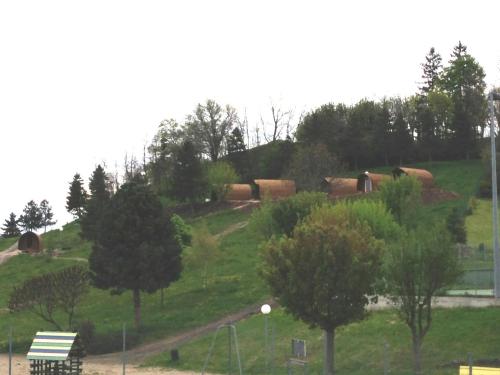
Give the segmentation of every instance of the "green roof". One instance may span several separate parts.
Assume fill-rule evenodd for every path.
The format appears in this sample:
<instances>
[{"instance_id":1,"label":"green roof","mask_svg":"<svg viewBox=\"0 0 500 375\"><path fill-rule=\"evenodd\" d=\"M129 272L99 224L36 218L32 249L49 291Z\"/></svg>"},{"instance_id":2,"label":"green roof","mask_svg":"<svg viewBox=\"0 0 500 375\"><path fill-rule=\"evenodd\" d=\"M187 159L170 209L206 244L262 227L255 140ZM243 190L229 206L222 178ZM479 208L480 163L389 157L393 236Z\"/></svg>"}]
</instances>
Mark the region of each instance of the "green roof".
<instances>
[{"instance_id":1,"label":"green roof","mask_svg":"<svg viewBox=\"0 0 500 375\"><path fill-rule=\"evenodd\" d=\"M27 355L27 360L40 360L63 361L67 359L77 335L77 333L67 332L37 332L29 351Z\"/></svg>"}]
</instances>

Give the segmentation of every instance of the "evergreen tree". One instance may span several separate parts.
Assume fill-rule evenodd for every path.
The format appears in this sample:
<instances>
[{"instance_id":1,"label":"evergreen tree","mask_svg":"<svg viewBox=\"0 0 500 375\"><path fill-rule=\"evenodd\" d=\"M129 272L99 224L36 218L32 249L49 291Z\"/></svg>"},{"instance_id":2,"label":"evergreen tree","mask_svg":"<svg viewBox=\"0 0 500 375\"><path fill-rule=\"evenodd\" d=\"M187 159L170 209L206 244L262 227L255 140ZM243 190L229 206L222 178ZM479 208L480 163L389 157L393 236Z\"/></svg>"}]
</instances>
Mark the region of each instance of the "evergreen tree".
<instances>
[{"instance_id":1,"label":"evergreen tree","mask_svg":"<svg viewBox=\"0 0 500 375\"><path fill-rule=\"evenodd\" d=\"M44 232L46 232L46 230L47 226L51 226L56 224L58 222L53 220L54 214L52 211L52 207L50 206L48 201L44 199L45 200L42 200L39 207L41 212L42 218L41 226L44 227Z\"/></svg>"},{"instance_id":2,"label":"evergreen tree","mask_svg":"<svg viewBox=\"0 0 500 375\"><path fill-rule=\"evenodd\" d=\"M423 69L423 73L422 77L424 80L424 86L421 87L421 90L424 95L430 91L437 85L441 71L442 67L441 63L442 59L439 53L436 53L434 47L431 47L429 52L425 58L425 63L421 64Z\"/></svg>"},{"instance_id":3,"label":"evergreen tree","mask_svg":"<svg viewBox=\"0 0 500 375\"><path fill-rule=\"evenodd\" d=\"M446 220L446 224L447 228L451 235L452 239L454 243L458 243L465 244L467 240L467 236L465 222L465 218L463 214L457 208L453 208Z\"/></svg>"},{"instance_id":4,"label":"evergreen tree","mask_svg":"<svg viewBox=\"0 0 500 375\"><path fill-rule=\"evenodd\" d=\"M228 137L227 142L227 148L228 154L236 153L238 152L242 152L246 150L246 147L244 142L242 133L238 127L235 127L231 133Z\"/></svg>"},{"instance_id":5,"label":"evergreen tree","mask_svg":"<svg viewBox=\"0 0 500 375\"><path fill-rule=\"evenodd\" d=\"M196 153L195 147L191 141L185 141L177 153L175 160L173 172L173 185L172 192L174 196L180 200L193 202L202 197L207 189L207 185L206 176L200 160Z\"/></svg>"},{"instance_id":6,"label":"evergreen tree","mask_svg":"<svg viewBox=\"0 0 500 375\"><path fill-rule=\"evenodd\" d=\"M99 221L105 206L108 202L110 198L109 192L107 189L107 177L105 172L101 165L98 165L94 171L89 181L90 196L86 203L86 211L81 220L80 225L81 223L82 236L88 240L94 241L96 237L97 226L99 225Z\"/></svg>"},{"instance_id":7,"label":"evergreen tree","mask_svg":"<svg viewBox=\"0 0 500 375\"><path fill-rule=\"evenodd\" d=\"M24 231L35 231L43 226L43 215L38 205L32 200L27 203L27 204L23 210L23 214L20 216L19 221L20 226L22 227Z\"/></svg>"},{"instance_id":8,"label":"evergreen tree","mask_svg":"<svg viewBox=\"0 0 500 375\"><path fill-rule=\"evenodd\" d=\"M171 283L179 278L182 269L181 254L182 247L179 241L179 234L169 215L163 209L160 201L148 186L140 182L132 181L122 185L118 192L111 198L104 210L89 260L89 265L91 276L95 286L102 289L109 289L114 293L122 293L126 290L132 290L133 296L136 328L139 328L141 319L141 292L152 293L162 288L168 287Z\"/></svg>"},{"instance_id":9,"label":"evergreen tree","mask_svg":"<svg viewBox=\"0 0 500 375\"><path fill-rule=\"evenodd\" d=\"M18 221L15 214L11 213L8 219L6 219L3 227L2 228L3 233L2 236L4 238L11 238L20 236L21 233L18 226Z\"/></svg>"},{"instance_id":10,"label":"evergreen tree","mask_svg":"<svg viewBox=\"0 0 500 375\"><path fill-rule=\"evenodd\" d=\"M72 213L75 218L80 218L84 215L85 210L87 195L86 191L83 185L83 181L80 175L76 173L70 185L70 189L66 201L66 208L68 212Z\"/></svg>"},{"instance_id":11,"label":"evergreen tree","mask_svg":"<svg viewBox=\"0 0 500 375\"><path fill-rule=\"evenodd\" d=\"M412 144L412 140L407 123L404 118L402 111L398 110L395 118L393 126L392 141L392 150L400 165L402 164L404 160L407 160L410 153Z\"/></svg>"}]
</instances>

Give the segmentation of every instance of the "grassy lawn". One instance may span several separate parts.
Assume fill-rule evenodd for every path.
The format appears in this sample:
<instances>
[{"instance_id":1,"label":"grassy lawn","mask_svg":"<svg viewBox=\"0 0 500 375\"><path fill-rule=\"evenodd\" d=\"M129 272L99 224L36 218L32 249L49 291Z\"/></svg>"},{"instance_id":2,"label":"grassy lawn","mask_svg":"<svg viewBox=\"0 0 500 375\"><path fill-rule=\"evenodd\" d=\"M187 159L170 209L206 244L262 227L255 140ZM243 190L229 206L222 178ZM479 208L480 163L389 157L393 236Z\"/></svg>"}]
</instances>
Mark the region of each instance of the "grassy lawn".
<instances>
[{"instance_id":1,"label":"grassy lawn","mask_svg":"<svg viewBox=\"0 0 500 375\"><path fill-rule=\"evenodd\" d=\"M108 351L119 350L121 326L125 322L130 329L131 344L149 341L202 325L234 312L266 298L268 291L257 272L257 243L252 233L243 228L223 238L221 242L222 257L209 266L209 284L206 290L202 288L201 266L186 264L181 279L170 286L165 292L164 307L160 303L160 291L151 295L143 293L143 326L140 333L133 331L133 316L132 297L130 291L118 296L112 296L109 292L92 288L78 310L76 320L80 321L89 319L95 324L97 336ZM54 271L73 264L86 264L64 259L51 259L45 256L22 255L11 259L0 267L0 332L6 332L10 325L14 330L16 352L22 352L27 348L34 332L40 329L53 329L49 324L29 313L10 314L6 308L9 294L14 286L35 275L45 272ZM79 238L77 224L71 224L62 231L53 231L44 235L45 243L56 248L64 248L63 257L86 257L90 250L90 245ZM243 221L248 213L222 212L208 216L207 223L214 232L224 228L227 223ZM6 346L6 337L0 334L0 350Z\"/></svg>"},{"instance_id":2,"label":"grassy lawn","mask_svg":"<svg viewBox=\"0 0 500 375\"><path fill-rule=\"evenodd\" d=\"M384 355L391 373L401 375L412 374L411 341L410 331L398 318L396 311L388 310L374 313L365 321L340 328L336 333L336 365L339 375L378 375L384 373ZM475 359L497 359L500 346L500 336L496 332L496 328L500 322L500 308L474 309L462 309L449 310L439 309L435 311L433 325L424 341L423 352L425 374L445 375L458 373L458 363L464 363L469 351ZM321 374L323 354L323 343L322 332L318 329L310 329L303 323L296 321L281 310L271 311L270 319L269 342L274 342L273 359L274 374L286 374L286 362L290 356L291 338L298 338L306 340L310 374ZM238 342L245 374L265 374L265 358L266 358L263 315L256 315L237 324ZM180 360L177 364L171 362L167 353L148 359L146 366L174 367L178 369L201 371L214 336L213 333L179 347ZM227 330L223 330L217 340L208 371L214 373L227 373L228 365L228 347ZM236 359L233 348L233 372L236 372Z\"/></svg>"},{"instance_id":3,"label":"grassy lawn","mask_svg":"<svg viewBox=\"0 0 500 375\"><path fill-rule=\"evenodd\" d=\"M18 238L1 238L0 236L0 251L6 250L8 248L18 240Z\"/></svg>"}]
</instances>

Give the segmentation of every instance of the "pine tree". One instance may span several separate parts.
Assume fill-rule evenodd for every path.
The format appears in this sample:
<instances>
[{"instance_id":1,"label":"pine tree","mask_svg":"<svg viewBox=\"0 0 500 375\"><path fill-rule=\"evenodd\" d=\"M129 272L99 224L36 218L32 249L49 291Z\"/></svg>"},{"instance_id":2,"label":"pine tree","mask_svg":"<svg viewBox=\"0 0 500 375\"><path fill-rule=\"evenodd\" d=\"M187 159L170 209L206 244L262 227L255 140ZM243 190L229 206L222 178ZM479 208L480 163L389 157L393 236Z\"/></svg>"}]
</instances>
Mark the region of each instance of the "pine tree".
<instances>
[{"instance_id":1,"label":"pine tree","mask_svg":"<svg viewBox=\"0 0 500 375\"><path fill-rule=\"evenodd\" d=\"M107 179L106 174L101 165L98 165L94 171L89 181L89 189L91 194L86 205L86 213L81 219L81 223L82 236L87 239L93 241L96 239L97 227L101 218L103 210L110 198L109 192L107 189Z\"/></svg>"},{"instance_id":2,"label":"pine tree","mask_svg":"<svg viewBox=\"0 0 500 375\"><path fill-rule=\"evenodd\" d=\"M45 227L44 228L44 232L46 232L46 230L47 226L51 226L57 224L57 220L53 221L54 214L52 211L52 207L50 206L48 201L44 199L45 200L42 200L39 207L41 212L42 218L41 226Z\"/></svg>"},{"instance_id":3,"label":"pine tree","mask_svg":"<svg viewBox=\"0 0 500 375\"><path fill-rule=\"evenodd\" d=\"M72 213L75 218L80 218L84 215L85 210L87 195L83 185L83 181L80 175L78 173L74 175L73 181L70 184L70 188L69 193L66 200L66 208L68 212Z\"/></svg>"},{"instance_id":4,"label":"pine tree","mask_svg":"<svg viewBox=\"0 0 500 375\"><path fill-rule=\"evenodd\" d=\"M18 221L15 214L11 213L8 219L6 219L3 227L2 228L3 233L2 236L4 238L11 238L20 236L21 233L18 226Z\"/></svg>"},{"instance_id":5,"label":"pine tree","mask_svg":"<svg viewBox=\"0 0 500 375\"><path fill-rule=\"evenodd\" d=\"M34 231L42 227L43 216L41 211L38 205L32 200L27 203L27 204L23 210L23 214L20 216L19 221L20 226L22 227L24 231Z\"/></svg>"},{"instance_id":6,"label":"pine tree","mask_svg":"<svg viewBox=\"0 0 500 375\"><path fill-rule=\"evenodd\" d=\"M467 236L465 224L465 217L457 208L453 208L446 220L446 224L448 231L449 231L454 242L457 243L465 244L467 240Z\"/></svg>"},{"instance_id":7,"label":"pine tree","mask_svg":"<svg viewBox=\"0 0 500 375\"><path fill-rule=\"evenodd\" d=\"M238 152L242 152L246 150L246 147L244 142L242 133L238 127L235 127L231 133L228 137L227 142L227 148L228 154L230 154Z\"/></svg>"},{"instance_id":8,"label":"pine tree","mask_svg":"<svg viewBox=\"0 0 500 375\"><path fill-rule=\"evenodd\" d=\"M426 94L434 88L438 82L442 67L441 63L442 59L439 53L436 53L434 47L431 47L429 52L425 58L425 63L421 64L423 69L423 73L422 77L424 80L424 86L421 87L421 91Z\"/></svg>"},{"instance_id":9,"label":"pine tree","mask_svg":"<svg viewBox=\"0 0 500 375\"><path fill-rule=\"evenodd\" d=\"M192 203L203 196L203 195L207 190L207 185L206 176L199 158L196 153L194 146L191 141L185 141L177 153L175 160L173 172L173 185L172 192L175 197L183 201L189 201Z\"/></svg>"}]
</instances>

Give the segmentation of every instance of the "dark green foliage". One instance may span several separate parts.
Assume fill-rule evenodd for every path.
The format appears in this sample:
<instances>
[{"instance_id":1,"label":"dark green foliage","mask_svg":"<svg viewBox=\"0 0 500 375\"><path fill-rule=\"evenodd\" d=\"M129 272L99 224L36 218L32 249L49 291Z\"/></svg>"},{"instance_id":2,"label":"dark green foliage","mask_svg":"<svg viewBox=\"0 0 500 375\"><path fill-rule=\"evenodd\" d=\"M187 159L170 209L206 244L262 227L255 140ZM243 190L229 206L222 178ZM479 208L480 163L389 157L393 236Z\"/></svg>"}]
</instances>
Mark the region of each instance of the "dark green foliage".
<instances>
[{"instance_id":1,"label":"dark green foliage","mask_svg":"<svg viewBox=\"0 0 500 375\"><path fill-rule=\"evenodd\" d=\"M67 211L71 213L76 218L81 218L85 211L85 209L87 194L83 185L83 180L77 172L74 177L70 184L70 188L69 193L66 199L66 207Z\"/></svg>"},{"instance_id":2,"label":"dark green foliage","mask_svg":"<svg viewBox=\"0 0 500 375\"><path fill-rule=\"evenodd\" d=\"M61 271L34 277L26 281L20 287L15 287L10 296L8 306L11 311L16 312L27 310L32 312L51 324L59 330L72 329L73 318L75 309L83 297L88 291L88 273L86 269L78 266L72 266ZM57 310L61 310L66 313L68 319L67 324L64 329L62 324L56 320L55 314Z\"/></svg>"},{"instance_id":3,"label":"dark green foliage","mask_svg":"<svg viewBox=\"0 0 500 375\"><path fill-rule=\"evenodd\" d=\"M424 338L431 327L432 317L432 299L439 290L454 283L460 275L461 271L456 251L444 226L434 223L429 223L413 231L409 231L401 237L399 242L392 246L385 264L386 270L385 275L387 283L387 293L399 309L401 319L407 324L412 334L413 352L416 375L421 374L421 348Z\"/></svg>"},{"instance_id":4,"label":"dark green foliage","mask_svg":"<svg viewBox=\"0 0 500 375\"><path fill-rule=\"evenodd\" d=\"M5 238L12 238L20 236L21 233L18 226L18 221L15 214L11 213L9 216L9 218L5 220L4 226L2 228L3 234L2 232L2 237Z\"/></svg>"},{"instance_id":5,"label":"dark green foliage","mask_svg":"<svg viewBox=\"0 0 500 375\"><path fill-rule=\"evenodd\" d=\"M384 181L380 186L380 197L399 224L407 226L411 226L415 224L416 219L421 203L421 197L422 185L414 176L402 176L396 179Z\"/></svg>"},{"instance_id":6,"label":"dark green foliage","mask_svg":"<svg viewBox=\"0 0 500 375\"><path fill-rule=\"evenodd\" d=\"M99 164L91 176L89 183L90 196L86 203L86 211L80 222L82 234L83 237L88 240L95 241L97 235L99 223L104 208L108 202L110 197L109 191L107 189L107 178L104 170Z\"/></svg>"},{"instance_id":7,"label":"dark green foliage","mask_svg":"<svg viewBox=\"0 0 500 375\"><path fill-rule=\"evenodd\" d=\"M186 224L184 220L180 216L176 214L172 214L171 219L170 218L172 224L175 228L175 236L178 243L183 248L190 246L192 237L192 230L190 226Z\"/></svg>"},{"instance_id":8,"label":"dark green foliage","mask_svg":"<svg viewBox=\"0 0 500 375\"><path fill-rule=\"evenodd\" d=\"M463 213L458 208L454 207L448 216L446 221L446 225L449 232L454 243L458 243L465 244L467 241L467 236L465 222L465 217Z\"/></svg>"},{"instance_id":9,"label":"dark green foliage","mask_svg":"<svg viewBox=\"0 0 500 375\"><path fill-rule=\"evenodd\" d=\"M424 80L424 84L421 88L421 91L425 94L432 90L439 82L440 74L442 69L442 65L441 63L442 59L439 53L436 52L434 47L431 47L429 52L425 58L425 63L422 64L423 73L422 77Z\"/></svg>"},{"instance_id":10,"label":"dark green foliage","mask_svg":"<svg viewBox=\"0 0 500 375\"><path fill-rule=\"evenodd\" d=\"M227 150L228 154L231 154L237 152L242 152L246 150L246 147L243 138L243 136L239 127L235 127L228 137L227 142Z\"/></svg>"},{"instance_id":11,"label":"dark green foliage","mask_svg":"<svg viewBox=\"0 0 500 375\"><path fill-rule=\"evenodd\" d=\"M181 258L181 247L175 227L171 220L171 216L165 213L157 196L144 184L136 182L130 182L121 186L118 192L113 196L103 212L98 233L89 260L89 264L94 285L102 289L110 289L114 293L121 293L127 290L133 290L136 328L140 326L140 315L141 307L140 292L152 293L159 289L168 287L171 283L179 278L182 269Z\"/></svg>"},{"instance_id":12,"label":"dark green foliage","mask_svg":"<svg viewBox=\"0 0 500 375\"><path fill-rule=\"evenodd\" d=\"M254 232L266 239L270 238L273 235L279 236L284 235L290 236L294 228L299 221L309 215L314 208L323 205L328 201L325 193L311 192L301 192L291 197L277 201L264 201L259 209L253 211L250 221L250 226Z\"/></svg>"},{"instance_id":13,"label":"dark green foliage","mask_svg":"<svg viewBox=\"0 0 500 375\"><path fill-rule=\"evenodd\" d=\"M42 217L41 225L44 229L44 233L46 230L47 226L51 226L56 224L58 220L53 220L54 214L52 211L52 207L50 206L48 201L44 199L45 200L42 200L39 207Z\"/></svg>"},{"instance_id":14,"label":"dark green foliage","mask_svg":"<svg viewBox=\"0 0 500 375\"><path fill-rule=\"evenodd\" d=\"M24 231L35 231L43 226L43 216L42 212L37 204L32 200L27 203L27 204L23 210L23 214L19 218L18 222Z\"/></svg>"},{"instance_id":15,"label":"dark green foliage","mask_svg":"<svg viewBox=\"0 0 500 375\"><path fill-rule=\"evenodd\" d=\"M207 179L205 171L191 141L185 141L178 151L175 158L175 162L173 170L173 179L174 183L172 189L172 193L174 197L182 201L188 201L192 203L203 198L207 191Z\"/></svg>"}]
</instances>

